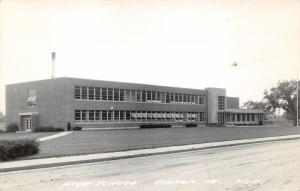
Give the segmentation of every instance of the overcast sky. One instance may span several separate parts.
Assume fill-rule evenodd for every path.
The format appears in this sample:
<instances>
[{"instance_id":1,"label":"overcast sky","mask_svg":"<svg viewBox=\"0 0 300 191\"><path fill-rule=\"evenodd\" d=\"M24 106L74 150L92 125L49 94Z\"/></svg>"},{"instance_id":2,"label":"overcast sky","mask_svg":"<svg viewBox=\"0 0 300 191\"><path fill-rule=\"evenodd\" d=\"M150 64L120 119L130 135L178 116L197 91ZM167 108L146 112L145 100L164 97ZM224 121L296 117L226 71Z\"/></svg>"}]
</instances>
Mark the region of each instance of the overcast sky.
<instances>
[{"instance_id":1,"label":"overcast sky","mask_svg":"<svg viewBox=\"0 0 300 191\"><path fill-rule=\"evenodd\" d=\"M5 105L4 89L5 84L51 78L51 51L55 51L57 55L56 64L56 77L72 77L129 82L202 89L206 87L221 87L227 89L227 95L240 97L242 103L248 100L261 100L264 89L274 86L278 80L289 80L296 77L297 71L300 71L300 0L209 0L203 1L173 0L36 0L0 0L0 111L4 111ZM229 66L235 62L239 65L234 68Z\"/></svg>"}]
</instances>

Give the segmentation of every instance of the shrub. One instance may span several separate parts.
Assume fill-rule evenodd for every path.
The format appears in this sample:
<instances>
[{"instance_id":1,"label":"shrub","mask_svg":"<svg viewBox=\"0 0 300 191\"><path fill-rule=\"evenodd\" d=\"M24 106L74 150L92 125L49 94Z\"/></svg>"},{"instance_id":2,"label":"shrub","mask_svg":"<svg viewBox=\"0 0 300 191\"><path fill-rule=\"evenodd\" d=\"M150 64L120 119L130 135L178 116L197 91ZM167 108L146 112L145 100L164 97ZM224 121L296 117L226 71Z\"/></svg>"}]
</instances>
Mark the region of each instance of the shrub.
<instances>
[{"instance_id":1,"label":"shrub","mask_svg":"<svg viewBox=\"0 0 300 191\"><path fill-rule=\"evenodd\" d=\"M206 126L209 127L217 127L218 125L218 123L207 123Z\"/></svg>"},{"instance_id":2,"label":"shrub","mask_svg":"<svg viewBox=\"0 0 300 191\"><path fill-rule=\"evenodd\" d=\"M75 126L71 129L74 131L78 131L82 130L82 127L80 126Z\"/></svg>"},{"instance_id":3,"label":"shrub","mask_svg":"<svg viewBox=\"0 0 300 191\"><path fill-rule=\"evenodd\" d=\"M72 129L70 122L68 120L67 127L67 131L71 131Z\"/></svg>"},{"instance_id":4,"label":"shrub","mask_svg":"<svg viewBox=\"0 0 300 191\"><path fill-rule=\"evenodd\" d=\"M56 132L60 132L65 130L66 129L59 127L57 127L52 129Z\"/></svg>"},{"instance_id":5,"label":"shrub","mask_svg":"<svg viewBox=\"0 0 300 191\"><path fill-rule=\"evenodd\" d=\"M140 128L171 128L171 125L169 124L142 124L141 123Z\"/></svg>"},{"instance_id":6,"label":"shrub","mask_svg":"<svg viewBox=\"0 0 300 191\"><path fill-rule=\"evenodd\" d=\"M43 127L38 127L34 129L34 132L57 132L64 131L64 128L56 127L55 128L52 126L47 126Z\"/></svg>"},{"instance_id":7,"label":"shrub","mask_svg":"<svg viewBox=\"0 0 300 191\"><path fill-rule=\"evenodd\" d=\"M21 157L33 155L39 153L39 143L34 140L28 139L22 139L18 140L0 140L0 161L4 161L19 158L17 157Z\"/></svg>"},{"instance_id":8,"label":"shrub","mask_svg":"<svg viewBox=\"0 0 300 191\"><path fill-rule=\"evenodd\" d=\"M40 127L34 128L34 132L53 132L54 130L53 126L43 126L45 127Z\"/></svg>"},{"instance_id":9,"label":"shrub","mask_svg":"<svg viewBox=\"0 0 300 191\"><path fill-rule=\"evenodd\" d=\"M19 125L16 123L12 123L8 125L6 129L7 132L14 132L19 131Z\"/></svg>"},{"instance_id":10,"label":"shrub","mask_svg":"<svg viewBox=\"0 0 300 191\"><path fill-rule=\"evenodd\" d=\"M186 126L184 127L188 127L186 128L191 127L195 127L199 126L195 123L188 123L184 125Z\"/></svg>"}]
</instances>

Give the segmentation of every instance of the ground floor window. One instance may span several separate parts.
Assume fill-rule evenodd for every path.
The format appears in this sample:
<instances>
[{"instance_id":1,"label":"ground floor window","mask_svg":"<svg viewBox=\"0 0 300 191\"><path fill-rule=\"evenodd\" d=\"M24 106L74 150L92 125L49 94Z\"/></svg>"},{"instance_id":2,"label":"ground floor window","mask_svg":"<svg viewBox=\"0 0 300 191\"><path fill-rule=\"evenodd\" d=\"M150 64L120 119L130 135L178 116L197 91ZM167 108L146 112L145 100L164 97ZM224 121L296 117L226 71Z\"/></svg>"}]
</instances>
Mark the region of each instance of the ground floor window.
<instances>
[{"instance_id":1,"label":"ground floor window","mask_svg":"<svg viewBox=\"0 0 300 191\"><path fill-rule=\"evenodd\" d=\"M220 124L224 124L225 120L225 114L221 112L219 113L218 114L218 123Z\"/></svg>"},{"instance_id":2,"label":"ground floor window","mask_svg":"<svg viewBox=\"0 0 300 191\"><path fill-rule=\"evenodd\" d=\"M75 119L76 123L95 123L118 122L205 122L207 118L207 114L204 112L183 112L161 111L140 111L118 110L75 110Z\"/></svg>"}]
</instances>

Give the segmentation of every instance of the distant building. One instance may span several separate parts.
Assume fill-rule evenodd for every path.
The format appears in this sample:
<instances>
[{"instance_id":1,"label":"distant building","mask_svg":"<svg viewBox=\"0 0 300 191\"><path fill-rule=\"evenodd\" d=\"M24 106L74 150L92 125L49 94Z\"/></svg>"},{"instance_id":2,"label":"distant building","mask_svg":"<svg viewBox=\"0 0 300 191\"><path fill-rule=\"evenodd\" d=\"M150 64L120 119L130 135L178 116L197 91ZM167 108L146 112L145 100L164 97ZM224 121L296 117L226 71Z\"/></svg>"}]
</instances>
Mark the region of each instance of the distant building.
<instances>
[{"instance_id":1,"label":"distant building","mask_svg":"<svg viewBox=\"0 0 300 191\"><path fill-rule=\"evenodd\" d=\"M201 125L212 124L253 125L263 124L263 111L239 109L239 99L232 97L226 97L226 90L221 88L192 89L140 84L117 82L93 80L70 78L60 78L6 85L6 125L13 123L19 123L20 127L20 131L30 131L37 127L44 127L49 126L66 128L67 123L70 122L72 126L81 126L85 129L116 127L136 127L141 124L150 123L166 123L174 125L183 125L187 123L196 123Z\"/></svg>"}]
</instances>

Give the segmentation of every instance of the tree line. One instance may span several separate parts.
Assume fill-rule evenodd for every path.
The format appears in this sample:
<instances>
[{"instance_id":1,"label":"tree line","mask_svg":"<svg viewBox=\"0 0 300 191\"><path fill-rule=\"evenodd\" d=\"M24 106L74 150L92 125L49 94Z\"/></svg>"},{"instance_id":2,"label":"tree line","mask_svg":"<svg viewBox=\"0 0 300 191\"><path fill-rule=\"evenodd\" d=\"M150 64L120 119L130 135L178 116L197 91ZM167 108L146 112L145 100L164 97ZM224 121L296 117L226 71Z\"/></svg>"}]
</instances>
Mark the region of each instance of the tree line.
<instances>
[{"instance_id":1,"label":"tree line","mask_svg":"<svg viewBox=\"0 0 300 191\"><path fill-rule=\"evenodd\" d=\"M275 113L277 109L282 109L284 112L284 116L286 119L293 120L296 124L297 114L296 102L297 98L297 81L295 80L289 80L291 81L284 80L286 81L278 81L275 87L269 88L271 89L266 89L263 93L263 97L261 101L252 101L250 100L244 103L243 102L242 108L249 109L258 109L263 110L270 113ZM299 104L300 106L300 100L298 97ZM298 93L300 93L299 91L298 89Z\"/></svg>"}]
</instances>

